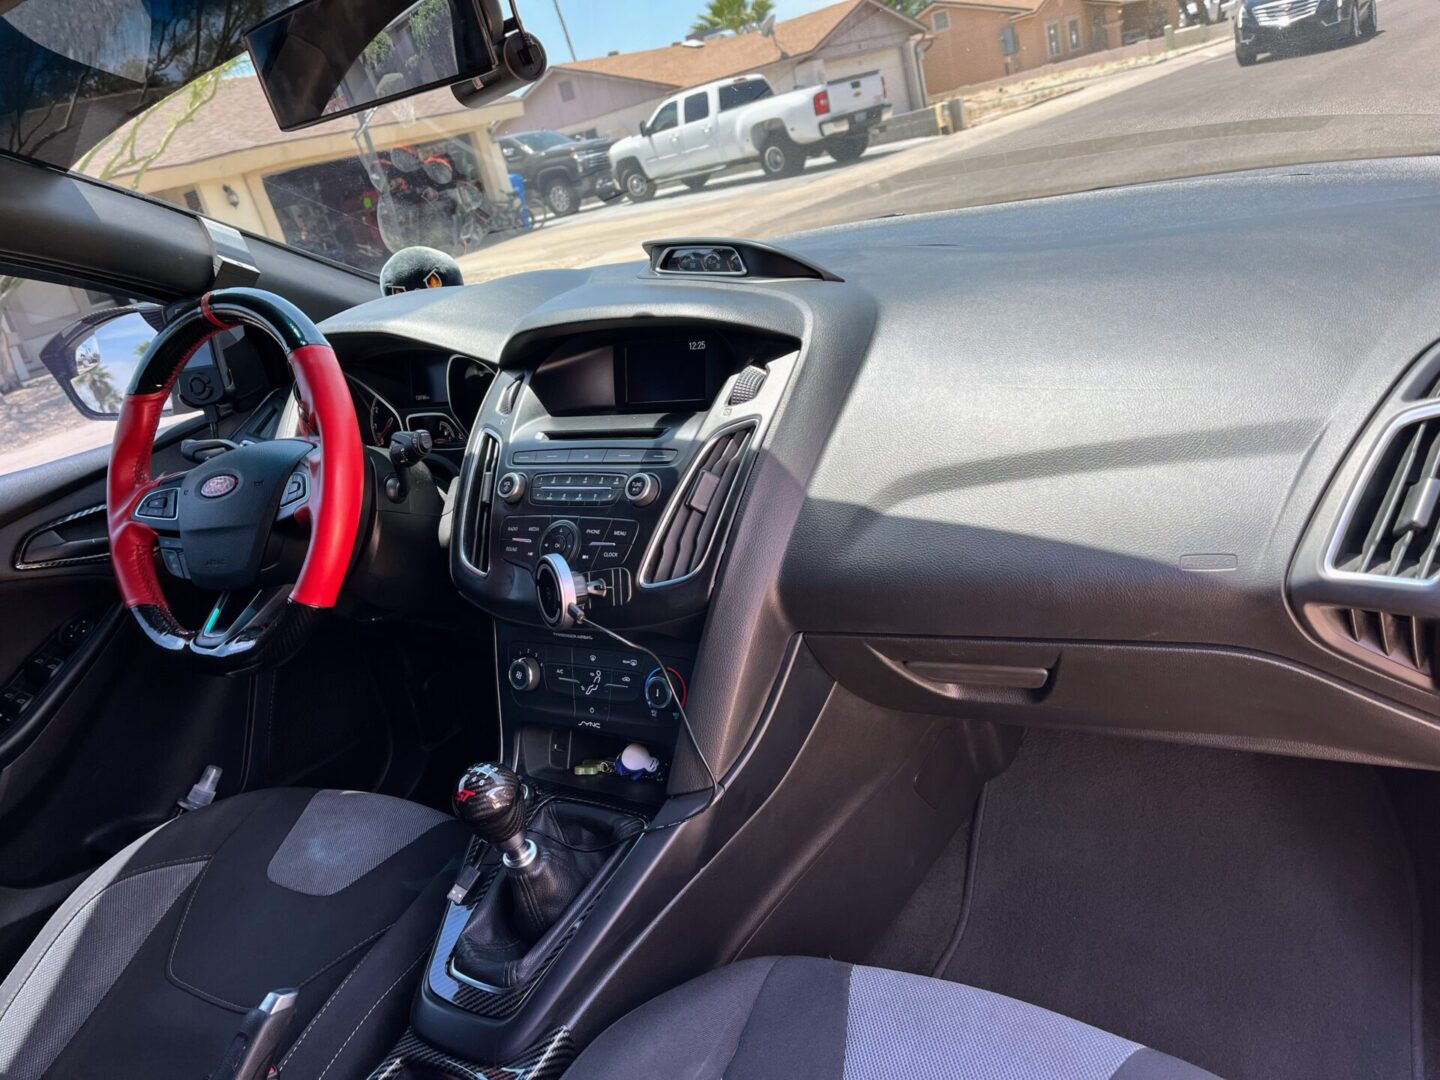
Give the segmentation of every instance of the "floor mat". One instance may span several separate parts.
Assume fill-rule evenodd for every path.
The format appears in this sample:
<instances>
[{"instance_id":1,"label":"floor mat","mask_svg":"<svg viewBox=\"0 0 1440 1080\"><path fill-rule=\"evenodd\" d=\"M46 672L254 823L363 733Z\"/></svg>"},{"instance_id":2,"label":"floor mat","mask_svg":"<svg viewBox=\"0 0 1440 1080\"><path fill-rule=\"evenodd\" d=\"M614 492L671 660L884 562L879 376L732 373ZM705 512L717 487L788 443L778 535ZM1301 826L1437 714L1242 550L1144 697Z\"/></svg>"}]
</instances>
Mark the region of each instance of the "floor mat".
<instances>
[{"instance_id":1,"label":"floor mat","mask_svg":"<svg viewBox=\"0 0 1440 1080\"><path fill-rule=\"evenodd\" d=\"M934 973L1040 1005L1123 1035L1236 1080L1409 1080L1422 1074L1418 995L1418 918L1410 862L1379 778L1365 767L1085 735L1030 731L1012 768L987 786L977 818L959 928Z\"/></svg>"}]
</instances>

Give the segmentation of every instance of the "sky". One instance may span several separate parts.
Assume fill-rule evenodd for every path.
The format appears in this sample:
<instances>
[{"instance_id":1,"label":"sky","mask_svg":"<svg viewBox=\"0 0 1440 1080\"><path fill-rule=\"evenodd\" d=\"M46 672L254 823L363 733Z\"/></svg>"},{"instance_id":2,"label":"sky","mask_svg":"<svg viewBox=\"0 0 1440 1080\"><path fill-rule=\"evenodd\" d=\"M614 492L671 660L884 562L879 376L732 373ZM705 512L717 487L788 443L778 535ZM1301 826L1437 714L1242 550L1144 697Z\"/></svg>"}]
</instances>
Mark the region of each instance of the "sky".
<instances>
[{"instance_id":1,"label":"sky","mask_svg":"<svg viewBox=\"0 0 1440 1080\"><path fill-rule=\"evenodd\" d=\"M518 0L519 11L527 29L539 37L552 64L569 62L570 58L555 10L558 1L578 58L582 59L604 55L611 50L626 52L666 46L683 38L705 5L705 0ZM775 0L775 15L780 21L829 5L837 0ZM503 6L508 14L508 0Z\"/></svg>"}]
</instances>

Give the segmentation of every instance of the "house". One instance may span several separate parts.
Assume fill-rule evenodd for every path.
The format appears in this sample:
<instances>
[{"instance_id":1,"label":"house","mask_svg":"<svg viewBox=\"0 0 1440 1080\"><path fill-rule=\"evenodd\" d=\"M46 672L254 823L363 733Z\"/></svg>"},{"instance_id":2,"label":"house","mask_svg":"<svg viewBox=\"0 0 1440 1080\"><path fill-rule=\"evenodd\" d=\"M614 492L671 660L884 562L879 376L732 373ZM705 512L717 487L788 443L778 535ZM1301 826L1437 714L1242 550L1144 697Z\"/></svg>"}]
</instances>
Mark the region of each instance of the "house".
<instances>
[{"instance_id":1,"label":"house","mask_svg":"<svg viewBox=\"0 0 1440 1080\"><path fill-rule=\"evenodd\" d=\"M770 35L756 30L729 36L712 36L655 49L623 53L552 66L524 95L525 116L502 124L501 131L548 130L615 138L633 134L663 98L692 86L746 73L763 73L778 92L875 71L884 75L895 114L926 107L927 89L919 52L925 37L925 26L876 0L847 0L775 24Z\"/></svg>"},{"instance_id":2,"label":"house","mask_svg":"<svg viewBox=\"0 0 1440 1080\"><path fill-rule=\"evenodd\" d=\"M374 181L365 163L401 144L413 148L420 158L441 154L485 191L496 195L509 190L508 170L489 132L494 124L522 114L521 100L510 96L473 110L459 103L448 89L435 90L375 109L362 129L360 116L342 117L300 130L280 131L254 73L223 76L213 97L186 122L173 124L185 106L185 94L176 95L134 120L75 167L79 171L161 198L239 228L366 269L378 270L391 252L375 212ZM136 129L141 165L107 168L132 129ZM155 145L163 147L155 157L148 156Z\"/></svg>"},{"instance_id":3,"label":"house","mask_svg":"<svg viewBox=\"0 0 1440 1080\"><path fill-rule=\"evenodd\" d=\"M1116 47L1133 40L1158 34L1166 23L1176 23L1176 0L936 0L916 16L929 32L930 40L923 61L926 83L931 95L942 95L957 88L990 81L1088 53Z\"/></svg>"}]
</instances>

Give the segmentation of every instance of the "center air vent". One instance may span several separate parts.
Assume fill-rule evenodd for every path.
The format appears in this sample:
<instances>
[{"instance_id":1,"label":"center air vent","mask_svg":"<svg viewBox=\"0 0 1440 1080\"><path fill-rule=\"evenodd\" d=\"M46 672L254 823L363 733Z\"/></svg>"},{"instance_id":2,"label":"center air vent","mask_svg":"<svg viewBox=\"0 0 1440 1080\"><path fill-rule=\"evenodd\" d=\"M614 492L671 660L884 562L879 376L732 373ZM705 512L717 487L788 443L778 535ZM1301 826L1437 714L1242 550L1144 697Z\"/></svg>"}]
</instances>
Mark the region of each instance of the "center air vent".
<instances>
[{"instance_id":1,"label":"center air vent","mask_svg":"<svg viewBox=\"0 0 1440 1080\"><path fill-rule=\"evenodd\" d=\"M1328 561L1330 570L1338 573L1417 581L1436 578L1440 529L1437 525L1437 503L1440 499L1440 416L1430 415L1409 420L1392 429L1347 507Z\"/></svg>"},{"instance_id":2,"label":"center air vent","mask_svg":"<svg viewBox=\"0 0 1440 1080\"><path fill-rule=\"evenodd\" d=\"M698 570L704 562L734 494L755 428L748 426L732 430L716 437L702 449L696 466L688 477L661 524L641 572L643 584L662 584L683 579Z\"/></svg>"}]
</instances>

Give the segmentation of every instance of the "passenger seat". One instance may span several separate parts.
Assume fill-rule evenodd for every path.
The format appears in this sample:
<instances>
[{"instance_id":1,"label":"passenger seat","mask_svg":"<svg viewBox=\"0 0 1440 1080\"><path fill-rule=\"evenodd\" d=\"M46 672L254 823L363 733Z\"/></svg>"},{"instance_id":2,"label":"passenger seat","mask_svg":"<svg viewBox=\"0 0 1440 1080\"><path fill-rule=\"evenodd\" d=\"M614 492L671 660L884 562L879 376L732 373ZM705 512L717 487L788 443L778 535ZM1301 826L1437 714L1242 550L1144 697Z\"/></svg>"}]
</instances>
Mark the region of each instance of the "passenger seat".
<instances>
[{"instance_id":1,"label":"passenger seat","mask_svg":"<svg viewBox=\"0 0 1440 1080\"><path fill-rule=\"evenodd\" d=\"M943 1080L1218 1080L1213 1074L1128 1040L1036 1006L962 984L822 959L790 957L751 959L714 971L655 998L612 1025L577 1060L563 1080L617 1080L635 1076L688 1080Z\"/></svg>"}]
</instances>

